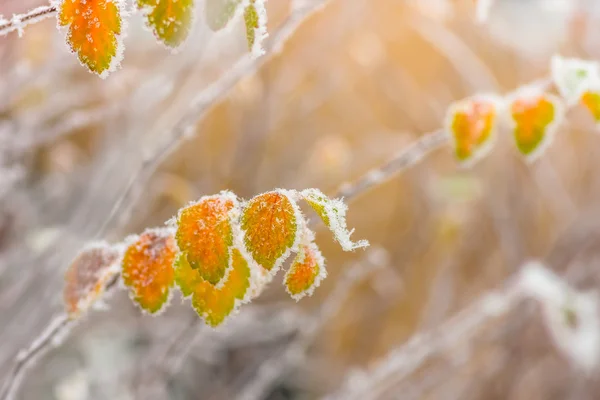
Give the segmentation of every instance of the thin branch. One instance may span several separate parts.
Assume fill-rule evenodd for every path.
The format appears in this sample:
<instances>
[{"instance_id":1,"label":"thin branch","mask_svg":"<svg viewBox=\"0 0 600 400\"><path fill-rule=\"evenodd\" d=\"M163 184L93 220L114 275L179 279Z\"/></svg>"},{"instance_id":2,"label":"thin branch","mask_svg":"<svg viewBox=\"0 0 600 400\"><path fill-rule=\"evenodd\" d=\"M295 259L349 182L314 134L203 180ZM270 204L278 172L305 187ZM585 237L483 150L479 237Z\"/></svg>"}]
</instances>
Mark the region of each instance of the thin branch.
<instances>
[{"instance_id":1,"label":"thin branch","mask_svg":"<svg viewBox=\"0 0 600 400\"><path fill-rule=\"evenodd\" d=\"M24 14L16 14L9 20L0 18L0 36L4 36L11 32L16 31L22 36L23 29L27 26L41 21L53 16L57 13L57 7L49 5L35 8Z\"/></svg>"},{"instance_id":2,"label":"thin branch","mask_svg":"<svg viewBox=\"0 0 600 400\"><path fill-rule=\"evenodd\" d=\"M13 399L16 393L16 390L22 380L27 369L40 357L52 347L59 344L59 340L75 323L75 321L68 319L67 315L63 313L54 317L44 330L32 343L29 347L20 351L15 358L14 365L0 392L0 399L4 400Z\"/></svg>"},{"instance_id":3,"label":"thin branch","mask_svg":"<svg viewBox=\"0 0 600 400\"><path fill-rule=\"evenodd\" d=\"M353 199L365 193L372 188L385 182L399 173L416 165L430 153L435 150L440 148L449 142L449 137L443 130L433 131L422 136L416 141L399 152L384 164L370 171L353 183L342 185L336 197L342 197L348 200Z\"/></svg>"}]
</instances>

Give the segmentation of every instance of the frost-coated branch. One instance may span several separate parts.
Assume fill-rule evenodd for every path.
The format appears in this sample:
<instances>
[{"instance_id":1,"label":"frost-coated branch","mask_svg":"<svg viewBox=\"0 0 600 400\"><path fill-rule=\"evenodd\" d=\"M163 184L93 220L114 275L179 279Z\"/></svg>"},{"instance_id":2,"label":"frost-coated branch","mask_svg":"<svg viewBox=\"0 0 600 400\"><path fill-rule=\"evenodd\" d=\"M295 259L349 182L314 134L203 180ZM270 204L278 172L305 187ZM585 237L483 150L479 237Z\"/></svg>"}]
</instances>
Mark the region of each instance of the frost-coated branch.
<instances>
[{"instance_id":1,"label":"frost-coated branch","mask_svg":"<svg viewBox=\"0 0 600 400\"><path fill-rule=\"evenodd\" d=\"M54 317L41 334L33 341L29 347L20 351L17 355L12 369L0 392L0 399L5 400L13 399L16 393L15 392L23 378L26 371L35 361L53 346L59 345L60 339L76 322L72 320L69 320L66 314L62 313Z\"/></svg>"},{"instance_id":2,"label":"frost-coated branch","mask_svg":"<svg viewBox=\"0 0 600 400\"><path fill-rule=\"evenodd\" d=\"M352 199L366 192L370 189L388 180L397 174L416 165L430 153L435 150L445 145L449 142L449 136L443 130L439 130L425 134L413 143L399 152L384 164L372 170L353 183L343 185L337 194L338 197L342 197L347 200Z\"/></svg>"},{"instance_id":3,"label":"frost-coated branch","mask_svg":"<svg viewBox=\"0 0 600 400\"><path fill-rule=\"evenodd\" d=\"M35 8L24 14L16 14L9 20L5 19L0 16L0 36L3 36L11 32L16 31L21 35L26 26L36 23L53 16L57 11L57 7L49 5Z\"/></svg>"}]
</instances>

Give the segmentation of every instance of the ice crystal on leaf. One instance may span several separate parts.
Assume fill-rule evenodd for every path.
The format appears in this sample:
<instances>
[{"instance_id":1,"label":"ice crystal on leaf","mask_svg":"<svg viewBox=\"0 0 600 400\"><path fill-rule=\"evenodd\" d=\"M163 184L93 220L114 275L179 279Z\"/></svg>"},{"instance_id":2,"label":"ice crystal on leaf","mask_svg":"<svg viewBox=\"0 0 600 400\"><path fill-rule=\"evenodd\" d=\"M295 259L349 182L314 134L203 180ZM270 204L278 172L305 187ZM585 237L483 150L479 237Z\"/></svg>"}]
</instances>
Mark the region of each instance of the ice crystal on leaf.
<instances>
[{"instance_id":1,"label":"ice crystal on leaf","mask_svg":"<svg viewBox=\"0 0 600 400\"><path fill-rule=\"evenodd\" d=\"M199 201L180 210L177 219L177 230L176 234L177 244L192 268L197 270L202 278L214 285L218 284L224 277L229 265L229 255L230 249L233 244L233 234L230 216L239 206L236 196L229 192L223 192L219 195L202 197Z\"/></svg>"},{"instance_id":2,"label":"ice crystal on leaf","mask_svg":"<svg viewBox=\"0 0 600 400\"><path fill-rule=\"evenodd\" d=\"M495 96L485 95L478 95L457 102L450 106L447 112L444 129L449 134L453 144L455 157L463 166L469 166L485 156L492 147L496 138L497 127L501 105L500 99Z\"/></svg>"},{"instance_id":3,"label":"ice crystal on leaf","mask_svg":"<svg viewBox=\"0 0 600 400\"><path fill-rule=\"evenodd\" d=\"M538 89L526 87L519 90L509 98L509 112L511 124L511 128L515 143L520 153L525 156L528 161L532 161L539 157L550 143L558 127L564 118L565 112L565 108L561 100L557 97L543 92Z\"/></svg>"},{"instance_id":4,"label":"ice crystal on leaf","mask_svg":"<svg viewBox=\"0 0 600 400\"><path fill-rule=\"evenodd\" d=\"M152 314L160 311L169 299L170 289L174 282L174 271L173 266L178 250L172 232L168 230L147 230L139 236L134 237L129 240L131 242L125 251L122 263L122 276L124 284L129 287L132 298L142 309Z\"/></svg>"},{"instance_id":5,"label":"ice crystal on leaf","mask_svg":"<svg viewBox=\"0 0 600 400\"><path fill-rule=\"evenodd\" d=\"M369 246L369 242L365 240L361 240L354 242L349 238L354 231L348 231L346 223L346 214L348 207L341 199L330 199L318 189L306 189L300 193L304 199L314 210L332 232L335 238L341 246L344 251L351 251L355 249Z\"/></svg>"},{"instance_id":6,"label":"ice crystal on leaf","mask_svg":"<svg viewBox=\"0 0 600 400\"><path fill-rule=\"evenodd\" d=\"M59 26L64 27L68 26L66 40L73 52L77 54L80 62L92 72L104 78L117 67L122 57L123 47L121 39L124 28L123 12L120 0L61 0L57 2Z\"/></svg>"},{"instance_id":7,"label":"ice crystal on leaf","mask_svg":"<svg viewBox=\"0 0 600 400\"><path fill-rule=\"evenodd\" d=\"M118 274L119 269L118 263L120 255L119 249L102 242L103 243L94 243L90 245L79 254L73 261L69 267L65 275L65 284L63 295L66 310L70 318L75 318L79 316L89 309L102 295L108 282Z\"/></svg>"},{"instance_id":8,"label":"ice crystal on leaf","mask_svg":"<svg viewBox=\"0 0 600 400\"><path fill-rule=\"evenodd\" d=\"M267 24L267 15L265 7L265 0L251 0L244 11L244 19L246 26L246 33L249 50L256 56L264 55L264 50L262 47L262 43L267 35L266 22Z\"/></svg>"},{"instance_id":9,"label":"ice crystal on leaf","mask_svg":"<svg viewBox=\"0 0 600 400\"><path fill-rule=\"evenodd\" d=\"M191 28L194 10L194 0L137 0L137 4L138 8L144 11L146 23L153 32L157 39L170 48L176 48L182 44L187 38Z\"/></svg>"}]
</instances>

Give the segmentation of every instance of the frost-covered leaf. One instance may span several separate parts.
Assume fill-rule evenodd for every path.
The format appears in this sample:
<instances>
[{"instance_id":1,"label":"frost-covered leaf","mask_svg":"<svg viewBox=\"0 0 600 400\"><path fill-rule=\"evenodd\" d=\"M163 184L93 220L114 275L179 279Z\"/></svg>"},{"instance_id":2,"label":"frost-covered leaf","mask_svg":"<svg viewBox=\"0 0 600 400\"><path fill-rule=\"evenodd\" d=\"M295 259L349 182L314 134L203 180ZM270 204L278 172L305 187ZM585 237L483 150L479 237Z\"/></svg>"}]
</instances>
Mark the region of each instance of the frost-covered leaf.
<instances>
[{"instance_id":1,"label":"frost-covered leaf","mask_svg":"<svg viewBox=\"0 0 600 400\"><path fill-rule=\"evenodd\" d=\"M305 243L301 244L299 251L285 277L284 282L287 292L297 301L307 295L311 296L315 288L319 286L321 282L326 276L325 261L320 251L314 242Z\"/></svg>"},{"instance_id":2,"label":"frost-covered leaf","mask_svg":"<svg viewBox=\"0 0 600 400\"><path fill-rule=\"evenodd\" d=\"M196 283L192 293L192 304L198 315L202 317L208 325L215 327L219 325L238 307L246 301L250 286L251 271L248 263L237 249L233 249L231 255L232 267L222 286L218 288L208 282L204 281L198 276L200 281ZM189 269L189 265L181 264L177 267L187 269L182 275L189 277L197 270ZM187 280L186 284L191 281Z\"/></svg>"},{"instance_id":3,"label":"frost-covered leaf","mask_svg":"<svg viewBox=\"0 0 600 400\"><path fill-rule=\"evenodd\" d=\"M498 118L501 106L500 100L494 96L484 95L479 95L457 102L450 106L447 112L444 129L450 135L453 145L456 159L463 165L471 165L486 155L492 147L496 137Z\"/></svg>"},{"instance_id":4,"label":"frost-covered leaf","mask_svg":"<svg viewBox=\"0 0 600 400\"><path fill-rule=\"evenodd\" d=\"M190 266L198 271L202 278L214 285L218 284L225 276L229 263L230 248L233 243L233 235L230 217L233 211L237 211L238 203L236 196L229 192L223 192L218 195L202 197L199 201L180 210L177 219L176 239L180 250L184 253Z\"/></svg>"},{"instance_id":5,"label":"frost-covered leaf","mask_svg":"<svg viewBox=\"0 0 600 400\"><path fill-rule=\"evenodd\" d=\"M573 105L580 101L581 97L590 87L592 83L600 81L600 70L597 63L579 59L568 59L557 55L552 58L551 65L552 78L560 94L565 100L568 105Z\"/></svg>"},{"instance_id":6,"label":"frost-covered leaf","mask_svg":"<svg viewBox=\"0 0 600 400\"><path fill-rule=\"evenodd\" d=\"M245 205L241 215L241 226L244 245L257 264L269 271L275 273L290 253L297 248L300 232L305 223L302 215L293 198L295 193L283 190L277 190L256 196Z\"/></svg>"},{"instance_id":7,"label":"frost-covered leaf","mask_svg":"<svg viewBox=\"0 0 600 400\"><path fill-rule=\"evenodd\" d=\"M173 266L178 250L173 236L169 231L161 230L147 230L139 236L131 239L123 257L122 266L122 276L124 284L129 288L132 298L144 310L150 313L155 313L161 310L169 298L170 289L174 282L174 270Z\"/></svg>"},{"instance_id":8,"label":"frost-covered leaf","mask_svg":"<svg viewBox=\"0 0 600 400\"><path fill-rule=\"evenodd\" d=\"M137 5L139 9L143 10L147 24L157 38L168 47L175 48L179 46L185 41L189 34L192 22L194 10L194 0L137 0Z\"/></svg>"},{"instance_id":9,"label":"frost-covered leaf","mask_svg":"<svg viewBox=\"0 0 600 400\"><path fill-rule=\"evenodd\" d=\"M353 231L347 231L346 216L347 206L342 200L329 198L318 189L306 189L301 192L302 197L315 211L332 232L335 238L341 246L344 251L351 251L355 249L370 246L367 240L360 240L354 243L350 238Z\"/></svg>"},{"instance_id":10,"label":"frost-covered leaf","mask_svg":"<svg viewBox=\"0 0 600 400\"><path fill-rule=\"evenodd\" d=\"M58 25L69 27L66 40L73 52L77 53L79 60L91 71L104 78L117 67L122 57L123 45L121 39L123 28L123 15L120 0L60 0L58 4Z\"/></svg>"},{"instance_id":11,"label":"frost-covered leaf","mask_svg":"<svg viewBox=\"0 0 600 400\"><path fill-rule=\"evenodd\" d=\"M119 271L118 264L120 253L118 249L105 243L97 243L91 245L82 251L73 261L66 272L65 277L65 284L63 295L66 310L70 318L76 318L87 310L101 297L105 290L107 283L117 275Z\"/></svg>"},{"instance_id":12,"label":"frost-covered leaf","mask_svg":"<svg viewBox=\"0 0 600 400\"><path fill-rule=\"evenodd\" d=\"M249 49L254 55L259 56L263 54L262 42L266 38L267 32L266 27L267 19L267 15L265 7L265 0L251 0L244 11L244 19L246 27L246 35Z\"/></svg>"},{"instance_id":13,"label":"frost-covered leaf","mask_svg":"<svg viewBox=\"0 0 600 400\"><path fill-rule=\"evenodd\" d=\"M510 100L509 111L512 128L512 132L517 148L521 154L525 156L528 161L532 161L537 158L550 143L558 127L564 118L565 112L565 108L560 99L555 96L545 93L535 89L525 88L517 92Z\"/></svg>"},{"instance_id":14,"label":"frost-covered leaf","mask_svg":"<svg viewBox=\"0 0 600 400\"><path fill-rule=\"evenodd\" d=\"M593 88L585 92L581 97L581 102L584 107L588 110L596 123L596 124L600 124L600 85L594 85Z\"/></svg>"},{"instance_id":15,"label":"frost-covered leaf","mask_svg":"<svg viewBox=\"0 0 600 400\"><path fill-rule=\"evenodd\" d=\"M217 31L223 29L233 17L237 8L240 4L242 0L206 0L205 9L205 16L206 22L210 29Z\"/></svg>"}]
</instances>

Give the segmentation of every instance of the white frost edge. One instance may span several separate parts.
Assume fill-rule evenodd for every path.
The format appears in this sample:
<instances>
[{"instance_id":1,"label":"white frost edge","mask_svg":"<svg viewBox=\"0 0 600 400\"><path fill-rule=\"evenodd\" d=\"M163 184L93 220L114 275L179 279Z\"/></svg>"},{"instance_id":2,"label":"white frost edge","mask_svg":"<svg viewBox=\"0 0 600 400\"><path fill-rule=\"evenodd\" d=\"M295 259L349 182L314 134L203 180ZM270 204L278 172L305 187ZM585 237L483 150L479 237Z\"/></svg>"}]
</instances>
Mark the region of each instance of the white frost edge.
<instances>
[{"instance_id":1,"label":"white frost edge","mask_svg":"<svg viewBox=\"0 0 600 400\"><path fill-rule=\"evenodd\" d=\"M349 238L355 230L347 231L346 214L348 207L341 199L330 199L318 189L312 188L303 190L300 194L307 202L313 202L323 206L330 223L328 227L332 232L336 240L341 246L344 251L352 251L358 248L364 248L369 246L368 240L361 240L354 242ZM321 198L325 199L324 202Z\"/></svg>"},{"instance_id":2,"label":"white frost edge","mask_svg":"<svg viewBox=\"0 0 600 400\"><path fill-rule=\"evenodd\" d=\"M467 160L459 161L459 165L464 168L469 168L473 166L484 158L489 154L496 143L498 138L498 128L500 118L504 109L504 103L501 97L494 94L483 93L485 94L477 94L455 102L448 107L444 120L443 129L450 139L453 149L457 148L457 142L451 128L453 118L456 113L460 111L464 111L465 107L474 102L487 102L492 104L496 110L496 114L489 139L482 145L474 150L472 157Z\"/></svg>"},{"instance_id":3,"label":"white frost edge","mask_svg":"<svg viewBox=\"0 0 600 400\"><path fill-rule=\"evenodd\" d=\"M592 83L600 80L600 70L599 66L596 62L573 58L565 58L559 55L554 55L551 60L551 73L552 79L560 94L565 100L568 106L572 106L579 102L582 95L591 87ZM586 71L587 76L583 78L579 78L575 76L576 72L582 70Z\"/></svg>"},{"instance_id":4,"label":"white frost edge","mask_svg":"<svg viewBox=\"0 0 600 400\"><path fill-rule=\"evenodd\" d=\"M311 297L316 289L327 276L327 272L324 258L320 250L314 241L314 233L307 226L305 229L303 241L294 261L288 270L283 280L283 284L286 288L286 292L297 302L306 296ZM291 273L295 264L297 263L303 263L306 256L306 252L304 248L305 247L309 248L309 251L313 252L316 262L319 268L319 272L315 277L313 284L305 290L297 294L292 294L289 290L286 284L287 278Z\"/></svg>"},{"instance_id":5,"label":"white frost edge","mask_svg":"<svg viewBox=\"0 0 600 400\"><path fill-rule=\"evenodd\" d=\"M265 54L265 50L263 46L264 41L268 37L267 26L268 18L265 4L267 0L256 0L252 3L258 15L258 26L255 30L255 39L251 51L252 55L257 58Z\"/></svg>"},{"instance_id":6,"label":"white frost edge","mask_svg":"<svg viewBox=\"0 0 600 400\"><path fill-rule=\"evenodd\" d=\"M560 126L563 122L566 115L567 107L560 97L545 92L538 86L523 86L511 93L506 98L506 115L510 128L510 132L515 146L517 146L516 139L514 135L514 131L516 127L516 123L512 117L511 106L514 101L525 98L531 98L543 96L554 104L555 110L554 120L546 127L546 134L536 149L528 155L524 155L517 149L520 155L524 157L527 163L532 163L538 159L547 149L551 144Z\"/></svg>"},{"instance_id":7,"label":"white frost edge","mask_svg":"<svg viewBox=\"0 0 600 400\"><path fill-rule=\"evenodd\" d=\"M76 51L73 50L67 41L70 24L65 26L60 26L60 15L62 4L67 0L50 0L50 4L56 7L58 11L57 23L56 24L58 31L62 33L64 42L66 45L69 52L75 55L79 63L92 74L98 76L102 79L106 79L110 73L114 72L121 67L121 62L124 57L124 49L125 51L124 41L128 27L128 23L127 19L130 15L129 11L126 8L126 4L125 0L106 0L115 4L119 12L121 28L121 33L116 35L115 36L117 43L115 56L112 59L107 69L100 74L95 73L79 60L79 56Z\"/></svg>"}]
</instances>

